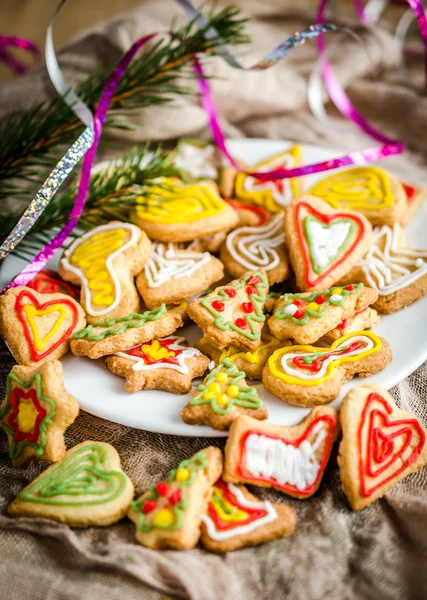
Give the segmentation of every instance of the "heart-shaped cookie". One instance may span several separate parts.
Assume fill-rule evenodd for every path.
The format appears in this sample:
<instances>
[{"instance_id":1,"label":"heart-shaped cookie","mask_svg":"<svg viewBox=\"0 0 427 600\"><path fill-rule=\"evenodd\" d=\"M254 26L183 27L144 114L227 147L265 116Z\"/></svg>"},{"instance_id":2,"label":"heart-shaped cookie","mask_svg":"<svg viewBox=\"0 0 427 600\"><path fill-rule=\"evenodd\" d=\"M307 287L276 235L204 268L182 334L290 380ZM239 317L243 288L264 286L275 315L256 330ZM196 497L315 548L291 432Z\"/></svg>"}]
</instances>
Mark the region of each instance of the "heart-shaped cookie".
<instances>
[{"instance_id":1,"label":"heart-shaped cookie","mask_svg":"<svg viewBox=\"0 0 427 600\"><path fill-rule=\"evenodd\" d=\"M372 236L372 227L365 217L355 212L333 209L325 202L313 196L306 195L294 200L286 210L285 221L285 231L290 257L295 273L297 285L303 291L319 291L326 290L341 278L345 276L369 248Z\"/></svg>"},{"instance_id":2,"label":"heart-shaped cookie","mask_svg":"<svg viewBox=\"0 0 427 600\"><path fill-rule=\"evenodd\" d=\"M28 287L45 294L50 293L63 293L69 295L77 301L79 298L79 289L76 287L66 282L54 271L46 269L42 269L33 279L32 281L28 283Z\"/></svg>"},{"instance_id":3,"label":"heart-shaped cookie","mask_svg":"<svg viewBox=\"0 0 427 600\"><path fill-rule=\"evenodd\" d=\"M373 384L366 384L352 389L343 400L340 417L343 435L339 450L339 461L342 484L353 510L362 509L381 497L400 480L421 468L427 461L426 429L416 417L398 408L388 392Z\"/></svg>"},{"instance_id":4,"label":"heart-shaped cookie","mask_svg":"<svg viewBox=\"0 0 427 600\"><path fill-rule=\"evenodd\" d=\"M40 365L44 362L56 359L63 355L68 349L69 345L68 341L72 335L86 324L84 312L80 305L68 295L58 293L50 294L42 294L26 287L16 287L7 291L0 299L0 321L2 334L6 341L14 357L19 364L30 366Z\"/></svg>"},{"instance_id":5,"label":"heart-shaped cookie","mask_svg":"<svg viewBox=\"0 0 427 600\"><path fill-rule=\"evenodd\" d=\"M39 517L47 518L77 527L85 527L91 525L107 526L121 519L128 509L132 500L134 490L132 482L121 469L119 455L111 445L103 442L86 441L69 450L60 462L50 467L25 488L20 493L8 508L9 513L14 516Z\"/></svg>"}]
</instances>

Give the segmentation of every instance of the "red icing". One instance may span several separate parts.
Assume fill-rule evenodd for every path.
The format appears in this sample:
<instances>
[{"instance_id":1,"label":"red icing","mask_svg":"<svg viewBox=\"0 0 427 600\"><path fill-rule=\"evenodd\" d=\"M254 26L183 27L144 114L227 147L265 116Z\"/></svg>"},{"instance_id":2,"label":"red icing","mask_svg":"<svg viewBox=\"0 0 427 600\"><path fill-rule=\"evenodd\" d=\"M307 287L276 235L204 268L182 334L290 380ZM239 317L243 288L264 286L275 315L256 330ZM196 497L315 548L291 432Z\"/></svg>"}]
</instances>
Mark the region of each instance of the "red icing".
<instances>
[{"instance_id":1,"label":"red icing","mask_svg":"<svg viewBox=\"0 0 427 600\"><path fill-rule=\"evenodd\" d=\"M253 285L255 285L261 283L261 279L257 276L255 275L251 275L248 281L248 284Z\"/></svg>"},{"instance_id":2,"label":"red icing","mask_svg":"<svg viewBox=\"0 0 427 600\"><path fill-rule=\"evenodd\" d=\"M302 319L304 317L305 313L303 310L299 309L294 313L293 317L296 319Z\"/></svg>"},{"instance_id":3,"label":"red icing","mask_svg":"<svg viewBox=\"0 0 427 600\"><path fill-rule=\"evenodd\" d=\"M172 505L174 505L180 502L182 498L182 490L180 489L176 489L170 494L169 499L169 503Z\"/></svg>"},{"instance_id":4,"label":"red icing","mask_svg":"<svg viewBox=\"0 0 427 600\"><path fill-rule=\"evenodd\" d=\"M256 226L261 226L265 224L268 220L270 215L265 209L259 206L248 204L243 203L233 200L227 199L226 202L232 206L236 210L246 210L252 212L257 216L259 220Z\"/></svg>"},{"instance_id":5,"label":"red icing","mask_svg":"<svg viewBox=\"0 0 427 600\"><path fill-rule=\"evenodd\" d=\"M410 202L414 197L416 192L416 188L413 186L401 182L406 194L408 202L409 201Z\"/></svg>"},{"instance_id":6,"label":"red icing","mask_svg":"<svg viewBox=\"0 0 427 600\"><path fill-rule=\"evenodd\" d=\"M238 318L235 320L235 324L238 328L242 329L246 329L248 326L247 322L246 321L244 318Z\"/></svg>"},{"instance_id":7,"label":"red icing","mask_svg":"<svg viewBox=\"0 0 427 600\"><path fill-rule=\"evenodd\" d=\"M345 290L349 291L353 291L354 290L354 286L351 284L350 284L346 286L345 289Z\"/></svg>"},{"instance_id":8,"label":"red icing","mask_svg":"<svg viewBox=\"0 0 427 600\"><path fill-rule=\"evenodd\" d=\"M62 280L56 272L49 270L42 270L26 285L29 287L40 293L64 293L69 295L78 301L79 296L79 292L78 288Z\"/></svg>"},{"instance_id":9,"label":"red icing","mask_svg":"<svg viewBox=\"0 0 427 600\"><path fill-rule=\"evenodd\" d=\"M212 308L213 308L218 312L223 312L225 307L225 303L217 300L212 302Z\"/></svg>"},{"instance_id":10,"label":"red icing","mask_svg":"<svg viewBox=\"0 0 427 600\"><path fill-rule=\"evenodd\" d=\"M304 306L306 302L304 300L300 299L296 299L292 302L295 306L300 307Z\"/></svg>"},{"instance_id":11,"label":"red icing","mask_svg":"<svg viewBox=\"0 0 427 600\"><path fill-rule=\"evenodd\" d=\"M360 489L362 496L368 497L380 488L395 478L417 460L421 453L425 444L426 437L423 428L416 418L412 419L393 420L389 418L393 410L387 400L377 393L370 393L366 400L359 425L358 432L359 466ZM363 442L366 427L367 444L365 449ZM409 455L405 460L403 457L409 447L411 451ZM375 482L368 482L367 477L378 480ZM414 433L419 438L417 444L414 438ZM375 408L374 403L378 403L380 407ZM390 467L394 467L393 472L389 471ZM384 478L379 477L386 472Z\"/></svg>"},{"instance_id":12,"label":"red icing","mask_svg":"<svg viewBox=\"0 0 427 600\"><path fill-rule=\"evenodd\" d=\"M261 430L252 429L245 432L242 437L240 448L240 458L237 467L238 474L246 481L250 483L257 482L263 482L271 485L288 493L303 496L311 495L315 491L322 476L331 452L333 437L333 433L337 425L336 417L332 415L322 415L310 423L307 429L300 438L294 440L290 440L277 436L268 434ZM246 471L244 466L245 458L245 446L247 438L252 434L254 434L276 440L280 440L287 445L298 446L305 440L309 438L313 430L319 422L324 422L328 427L327 435L325 439L325 446L318 473L316 480L308 488L301 490L290 484L281 484L273 478L269 477L257 477Z\"/></svg>"},{"instance_id":13,"label":"red icing","mask_svg":"<svg viewBox=\"0 0 427 600\"><path fill-rule=\"evenodd\" d=\"M305 356L308 355L294 357L292 361L297 368L304 370L308 370L314 372L319 372L321 369L324 361L331 356L342 356L349 353L359 349L363 348L363 344L358 341L354 341L348 348L344 350L336 350L323 355L318 357L314 360L312 364L307 364L303 362ZM321 351L321 348L318 349Z\"/></svg>"},{"instance_id":14,"label":"red icing","mask_svg":"<svg viewBox=\"0 0 427 600\"><path fill-rule=\"evenodd\" d=\"M239 510L244 511L248 515L246 519L237 521L232 521L226 522L222 521L219 515L216 511L214 505L210 501L208 508L208 514L215 524L216 531L225 531L251 523L264 517L268 512L263 508L251 508L241 505L229 489L227 484L225 484L222 480L218 480L215 485L216 487L221 489L224 495L224 498L231 504Z\"/></svg>"},{"instance_id":15,"label":"red icing","mask_svg":"<svg viewBox=\"0 0 427 600\"><path fill-rule=\"evenodd\" d=\"M326 302L326 297L324 295L320 295L316 297L314 301L316 303L319 305L320 305Z\"/></svg>"},{"instance_id":16,"label":"red icing","mask_svg":"<svg viewBox=\"0 0 427 600\"><path fill-rule=\"evenodd\" d=\"M72 335L73 331L77 324L78 320L78 314L77 307L71 299L50 300L44 303L39 303L36 297L29 291L23 289L16 298L15 307L19 320L23 327L25 337L29 347L32 361L36 362L46 357L55 350ZM60 304L68 306L73 317L70 325L60 338L45 351L39 354L34 345L30 329L26 320L23 310L24 303L23 302L24 298L29 299L32 305L38 310L42 310L54 305Z\"/></svg>"},{"instance_id":17,"label":"red icing","mask_svg":"<svg viewBox=\"0 0 427 600\"><path fill-rule=\"evenodd\" d=\"M361 241L365 232L365 228L363 220L357 215L344 212L335 212L332 214L324 214L319 212L306 202L299 202L296 207L296 223L297 231L302 249L305 266L305 279L307 286L314 287L317 285L348 258ZM300 216L300 212L304 209L318 220L327 225L344 218L351 220L356 224L357 232L354 241L338 260L334 261L330 267L318 275L313 272L311 266L308 244L303 231L302 224L303 219Z\"/></svg>"},{"instance_id":18,"label":"red icing","mask_svg":"<svg viewBox=\"0 0 427 600\"><path fill-rule=\"evenodd\" d=\"M248 314L252 313L255 309L253 303L251 302L245 302L243 303L242 303L241 307L244 312Z\"/></svg>"},{"instance_id":19,"label":"red icing","mask_svg":"<svg viewBox=\"0 0 427 600\"><path fill-rule=\"evenodd\" d=\"M234 298L236 296L237 292L235 289L231 288L225 288L224 291L230 298Z\"/></svg>"},{"instance_id":20,"label":"red icing","mask_svg":"<svg viewBox=\"0 0 427 600\"><path fill-rule=\"evenodd\" d=\"M156 502L153 500L147 500L143 505L142 509L143 509L144 514L147 514L151 512L156 509Z\"/></svg>"},{"instance_id":21,"label":"red icing","mask_svg":"<svg viewBox=\"0 0 427 600\"><path fill-rule=\"evenodd\" d=\"M358 315L366 311L370 307L366 307L363 309L353 314L352 317L346 318L348 319L343 319L337 326L338 329L340 330L344 330L350 320L351 319L357 315Z\"/></svg>"},{"instance_id":22,"label":"red icing","mask_svg":"<svg viewBox=\"0 0 427 600\"><path fill-rule=\"evenodd\" d=\"M257 292L256 288L250 285L249 284L246 288L246 292L248 296L253 295L255 295Z\"/></svg>"},{"instance_id":23,"label":"red icing","mask_svg":"<svg viewBox=\"0 0 427 600\"><path fill-rule=\"evenodd\" d=\"M37 397L36 391L32 389L25 391L19 388L14 388L10 394L10 404L12 408L12 411L7 419L8 424L14 431L14 439L19 442L26 440L26 441L34 443L38 440L40 432L40 424L47 414L45 409L40 404ZM36 410L37 414L32 432L20 432L17 417L18 417L20 400L30 399Z\"/></svg>"},{"instance_id":24,"label":"red icing","mask_svg":"<svg viewBox=\"0 0 427 600\"><path fill-rule=\"evenodd\" d=\"M174 344L175 340L173 339L166 339L164 340L158 340L159 344L171 352L173 352L173 356L170 356L165 358L157 359L157 360L153 358L141 351L142 346L138 346L127 351L126 354L133 356L138 357L143 359L146 365L151 365L160 363L164 363L176 365L179 365L179 361L177 357L184 351L184 349L176 350L171 350L170 346ZM145 345L150 343L148 341Z\"/></svg>"},{"instance_id":25,"label":"red icing","mask_svg":"<svg viewBox=\"0 0 427 600\"><path fill-rule=\"evenodd\" d=\"M168 493L170 488L168 483L164 482L158 482L156 486L156 490L159 496L166 496Z\"/></svg>"}]
</instances>

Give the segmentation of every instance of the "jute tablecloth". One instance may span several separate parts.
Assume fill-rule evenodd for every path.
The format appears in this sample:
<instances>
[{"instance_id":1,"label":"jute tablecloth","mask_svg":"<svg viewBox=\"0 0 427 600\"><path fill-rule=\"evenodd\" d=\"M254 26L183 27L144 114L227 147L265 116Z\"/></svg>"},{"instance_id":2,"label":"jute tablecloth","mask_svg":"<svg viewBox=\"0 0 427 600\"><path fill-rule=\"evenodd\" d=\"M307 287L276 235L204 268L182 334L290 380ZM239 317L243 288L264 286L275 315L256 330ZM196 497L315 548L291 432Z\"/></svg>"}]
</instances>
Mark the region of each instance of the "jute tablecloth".
<instances>
[{"instance_id":1,"label":"jute tablecloth","mask_svg":"<svg viewBox=\"0 0 427 600\"><path fill-rule=\"evenodd\" d=\"M0 598L7 600L112 600L157 599L166 595L197 600L279 598L308 600L323 599L421 600L427 598L427 468L408 478L371 507L359 513L351 513L341 488L334 454L331 459L319 492L310 500L298 501L258 488L257 496L291 504L298 514L297 532L290 538L218 557L199 549L188 552L153 552L134 543L134 526L126 519L113 527L76 530L47 521L13 520L4 515L7 505L23 487L46 467L39 462L25 470L12 469L8 460L6 440L2 434L0 462ZM265 73L236 73L217 59L211 61L209 71L220 77L213 85L227 134L291 139L354 151L373 144L352 125L336 117L321 123L311 116L305 103L306 81L312 62L314 49L307 46L296 51L285 63ZM386 163L399 175L427 186L427 175L423 169L427 152L427 137L421 133L427 117L427 98L420 98L401 81L393 68L395 53L392 36L382 31L361 34L374 62L370 63L361 51L342 39L332 51L342 81L347 83L356 105L386 133L404 140L411 151ZM82 412L66 435L68 448L89 438L112 443L120 453L124 467L140 492L165 474L181 460L210 443L223 445L222 441L177 437L153 434L110 423ZM83 36L61 54L68 79L81 81L97 62L110 63L136 38L150 31L164 29L179 10L171 0L145 3L139 11L114 23L103 25ZM254 43L242 53L247 64L292 32L314 21L312 14L287 10L284 2L242 2L247 13L258 18L247 26ZM138 128L128 136L127 140L169 139L188 134L207 136L205 115L194 98L179 98L173 107L148 109L141 116ZM52 93L42 71L4 85L0 91L0 117L19 106L28 106ZM425 365L391 391L400 406L411 410L426 423L427 369ZM0 367L2 385L13 363L5 347L1 346Z\"/></svg>"}]
</instances>

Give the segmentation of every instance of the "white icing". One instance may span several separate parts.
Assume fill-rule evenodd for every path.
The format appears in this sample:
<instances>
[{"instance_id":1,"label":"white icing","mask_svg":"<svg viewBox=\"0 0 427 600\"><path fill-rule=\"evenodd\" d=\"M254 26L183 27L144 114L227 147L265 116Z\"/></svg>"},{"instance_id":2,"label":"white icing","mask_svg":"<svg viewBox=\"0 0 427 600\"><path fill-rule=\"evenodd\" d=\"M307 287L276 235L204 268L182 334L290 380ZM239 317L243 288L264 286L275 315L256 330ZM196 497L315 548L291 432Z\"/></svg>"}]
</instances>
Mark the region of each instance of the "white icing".
<instances>
[{"instance_id":1,"label":"white icing","mask_svg":"<svg viewBox=\"0 0 427 600\"><path fill-rule=\"evenodd\" d=\"M335 302L341 302L343 300L343 296L339 294L332 294L330 297L330 301Z\"/></svg>"},{"instance_id":2,"label":"white icing","mask_svg":"<svg viewBox=\"0 0 427 600\"><path fill-rule=\"evenodd\" d=\"M64 256L61 260L61 263L64 268L74 273L80 280L85 293L86 308L85 309L88 314L92 316L101 316L107 314L115 309L121 300L121 288L118 276L113 266L114 259L136 243L138 236L139 229L135 226L128 223L114 223L100 226L99 226L83 235L79 238L65 251ZM121 247L108 256L106 260L106 268L114 284L115 292L115 299L113 303L105 309L97 310L93 308L91 298L91 293L88 285L88 281L83 271L79 268L70 264L68 259L79 245L90 237L104 231L113 229L128 229L131 233L131 238Z\"/></svg>"},{"instance_id":3,"label":"white icing","mask_svg":"<svg viewBox=\"0 0 427 600\"><path fill-rule=\"evenodd\" d=\"M152 253L150 258L145 267L145 273L149 287L153 288L158 287L170 280L189 276L206 264L211 260L211 256L209 252L201 253L190 252L177 248L172 242L167 245L155 242L152 246Z\"/></svg>"},{"instance_id":4,"label":"white icing","mask_svg":"<svg viewBox=\"0 0 427 600\"><path fill-rule=\"evenodd\" d=\"M272 438L259 434L250 434L246 440L245 449L245 469L257 478L275 479L281 486L287 484L294 486L299 490L303 491L312 485L318 477L320 466L315 453L327 435L322 423L320 421L313 429L313 434L317 436L312 444L306 439L298 446L287 444L282 440Z\"/></svg>"},{"instance_id":5,"label":"white icing","mask_svg":"<svg viewBox=\"0 0 427 600\"><path fill-rule=\"evenodd\" d=\"M179 145L177 153L174 160L174 166L184 170L193 178L201 178L216 179L218 175L218 169L214 166L215 160L215 149L211 144L204 147L200 147L194 144L185 143Z\"/></svg>"},{"instance_id":6,"label":"white icing","mask_svg":"<svg viewBox=\"0 0 427 600\"><path fill-rule=\"evenodd\" d=\"M229 483L228 488L235 497L240 506L247 508L261 509L266 511L266 515L250 523L243 525L234 527L230 529L221 531L217 530L214 522L208 514L203 515L202 519L206 526L209 537L216 541L226 540L238 535L245 535L277 519L277 512L273 505L268 501L249 500L237 486Z\"/></svg>"},{"instance_id":7,"label":"white icing","mask_svg":"<svg viewBox=\"0 0 427 600\"><path fill-rule=\"evenodd\" d=\"M236 229L228 235L226 242L226 247L234 260L249 270L255 270L263 267L265 271L271 270L279 264L280 258L276 248L284 244L285 237L283 227L283 213L280 213L265 226L241 227ZM239 238L236 243L235 238Z\"/></svg>"},{"instance_id":8,"label":"white icing","mask_svg":"<svg viewBox=\"0 0 427 600\"><path fill-rule=\"evenodd\" d=\"M279 206L284 207L288 205L292 198L292 191L290 181L289 179L280 180L283 184L283 194L278 188L278 187L274 181L268 181L262 182L251 176L246 176L243 183L244 190L248 192L256 192L266 190L270 190L275 201ZM290 155L281 155L267 164L256 168L257 172L263 172L272 170L281 167L288 169L294 167L294 158Z\"/></svg>"},{"instance_id":9,"label":"white icing","mask_svg":"<svg viewBox=\"0 0 427 600\"><path fill-rule=\"evenodd\" d=\"M292 316L293 316L298 309L298 308L295 304L291 304L283 308L283 312Z\"/></svg>"},{"instance_id":10,"label":"white icing","mask_svg":"<svg viewBox=\"0 0 427 600\"><path fill-rule=\"evenodd\" d=\"M314 260L315 264L321 268L325 268L336 255L338 250L344 243L350 231L351 224L347 222L341 222L333 223L328 227L324 227L320 222L309 220L307 223L307 231L311 241L310 251Z\"/></svg>"},{"instance_id":11,"label":"white icing","mask_svg":"<svg viewBox=\"0 0 427 600\"><path fill-rule=\"evenodd\" d=\"M292 367L293 362L293 358L308 355L311 353L290 353L288 354L284 354L281 360L281 365L286 374L305 380L314 380L323 377L326 373L328 365L341 356L332 353L322 364L321 368L318 372L304 371ZM352 351L345 354L345 357L355 356L374 347L374 342L368 336L355 336L348 339L335 348L333 352L336 352L356 341L362 342L367 344L363 347ZM320 355L330 354L330 349L322 353L321 348L316 352Z\"/></svg>"},{"instance_id":12,"label":"white icing","mask_svg":"<svg viewBox=\"0 0 427 600\"><path fill-rule=\"evenodd\" d=\"M184 337L170 336L166 338L159 338L159 341L169 340L171 339L175 340L174 343L169 346L169 350L183 350L183 352L176 357L179 364L178 365L160 362L155 364L147 365L142 357L134 356L130 355L125 352L118 352L114 354L135 362L132 368L135 371L149 370L156 369L171 369L179 372L183 374L189 374L189 369L185 362L188 359L201 355L201 352L195 348L193 348L181 345L181 342L185 341ZM139 344L129 349L130 350L142 346Z\"/></svg>"},{"instance_id":13,"label":"white icing","mask_svg":"<svg viewBox=\"0 0 427 600\"><path fill-rule=\"evenodd\" d=\"M427 250L416 250L405 247L399 247L400 233L400 225L395 224L392 230L388 225L380 228L375 228L372 245L366 256L357 263L363 270L370 287L375 288L380 296L386 296L404 288L413 283L427 273Z\"/></svg>"}]
</instances>

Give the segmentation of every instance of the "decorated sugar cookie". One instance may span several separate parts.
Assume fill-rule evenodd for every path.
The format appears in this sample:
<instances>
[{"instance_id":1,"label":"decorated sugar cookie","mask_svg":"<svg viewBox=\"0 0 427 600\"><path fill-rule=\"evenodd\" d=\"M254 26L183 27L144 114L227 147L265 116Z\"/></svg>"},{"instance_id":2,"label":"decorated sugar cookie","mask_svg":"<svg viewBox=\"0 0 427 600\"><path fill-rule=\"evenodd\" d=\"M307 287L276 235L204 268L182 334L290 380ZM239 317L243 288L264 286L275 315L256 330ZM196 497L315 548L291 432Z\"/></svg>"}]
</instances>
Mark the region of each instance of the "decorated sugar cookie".
<instances>
[{"instance_id":1,"label":"decorated sugar cookie","mask_svg":"<svg viewBox=\"0 0 427 600\"><path fill-rule=\"evenodd\" d=\"M227 235L226 232L219 232L203 238L198 238L191 242L186 245L186 250L200 253L207 252L214 254L218 253L220 247L226 238Z\"/></svg>"},{"instance_id":2,"label":"decorated sugar cookie","mask_svg":"<svg viewBox=\"0 0 427 600\"><path fill-rule=\"evenodd\" d=\"M378 296L375 290L366 287L361 283L338 287L333 287L320 293L313 292L290 294L284 294L276 303L273 315L268 322L271 332L279 339L293 339L298 343L306 344L315 342L325 334L339 325L343 319L347 319L375 302Z\"/></svg>"},{"instance_id":3,"label":"decorated sugar cookie","mask_svg":"<svg viewBox=\"0 0 427 600\"><path fill-rule=\"evenodd\" d=\"M59 463L52 465L21 491L17 497L10 505L8 509L9 514L15 517L46 518L75 527L108 526L124 517L131 503L134 492L133 484L122 470L118 453L109 443L86 441L67 451L64 457Z\"/></svg>"},{"instance_id":4,"label":"decorated sugar cookie","mask_svg":"<svg viewBox=\"0 0 427 600\"><path fill-rule=\"evenodd\" d=\"M224 270L222 262L207 252L201 253L182 249L172 243L166 244L154 243L152 247L152 254L144 269L137 277L136 284L146 306L150 308L154 308L162 303L171 304L177 304L183 300L189 299L208 288L212 284L218 281L223 277Z\"/></svg>"},{"instance_id":5,"label":"decorated sugar cookie","mask_svg":"<svg viewBox=\"0 0 427 600\"><path fill-rule=\"evenodd\" d=\"M209 550L219 552L228 552L247 546L251 546L290 535L294 532L296 524L296 515L292 508L283 504L273 504L268 501L260 501L243 486L225 482L220 479L215 484L207 512L202 518L202 531L201 540L203 545Z\"/></svg>"},{"instance_id":6,"label":"decorated sugar cookie","mask_svg":"<svg viewBox=\"0 0 427 600\"><path fill-rule=\"evenodd\" d=\"M177 183L171 180L164 180L161 186L153 186L150 191L150 195L142 197L133 215L133 221L145 231L151 239L168 243L191 241L197 238L203 238L219 232L226 232L237 225L238 219L236 212L225 202L206 184L195 184L188 186Z\"/></svg>"},{"instance_id":7,"label":"decorated sugar cookie","mask_svg":"<svg viewBox=\"0 0 427 600\"><path fill-rule=\"evenodd\" d=\"M338 461L343 488L353 510L363 509L382 496L398 482L418 470L427 463L427 432L420 420L408 412L398 408L390 394L378 386L371 384L364 384L349 391L343 401L340 413L340 418L343 434L339 449Z\"/></svg>"},{"instance_id":8,"label":"decorated sugar cookie","mask_svg":"<svg viewBox=\"0 0 427 600\"><path fill-rule=\"evenodd\" d=\"M17 287L7 290L0 298L0 325L1 333L15 359L19 364L34 367L40 365L44 362L59 358L68 351L70 339L74 333L84 327L86 323L84 312L79 303L67 295L58 293L48 294L40 293L28 287Z\"/></svg>"},{"instance_id":9,"label":"decorated sugar cookie","mask_svg":"<svg viewBox=\"0 0 427 600\"><path fill-rule=\"evenodd\" d=\"M96 227L79 238L65 251L60 263L60 274L65 280L81 287L81 303L86 313L88 323L95 323L125 316L139 309L140 300L132 278L139 273L149 258L151 250L151 244L144 232L134 225L114 221L108 224Z\"/></svg>"},{"instance_id":10,"label":"decorated sugar cookie","mask_svg":"<svg viewBox=\"0 0 427 600\"><path fill-rule=\"evenodd\" d=\"M28 283L27 286L41 293L60 293L67 294L76 300L79 300L80 293L78 287L77 287L66 282L61 278L57 272L47 269L43 269L37 273L33 280Z\"/></svg>"},{"instance_id":11,"label":"decorated sugar cookie","mask_svg":"<svg viewBox=\"0 0 427 600\"><path fill-rule=\"evenodd\" d=\"M106 356L106 366L113 373L126 379L125 389L129 392L134 392L146 389L161 390L178 394L188 393L191 388L192 379L203 376L209 364L209 359L198 350L187 345L184 337L170 336L166 338L152 340L134 347L122 352L117 352L112 356Z\"/></svg>"},{"instance_id":12,"label":"decorated sugar cookie","mask_svg":"<svg viewBox=\"0 0 427 600\"><path fill-rule=\"evenodd\" d=\"M356 312L351 316L343 320L333 329L332 329L322 336L321 341L330 344L332 343L340 337L354 332L372 328L379 322L380 318L377 311L368 306Z\"/></svg>"},{"instance_id":13,"label":"decorated sugar cookie","mask_svg":"<svg viewBox=\"0 0 427 600\"><path fill-rule=\"evenodd\" d=\"M337 397L344 382L357 374L361 377L366 377L382 370L391 362L392 357L390 347L386 341L370 331L358 331L338 338L329 348L322 348L306 345L285 347L275 351L268 361L263 371L262 380L265 387L271 392L287 403L310 407L327 403L331 401Z\"/></svg>"},{"instance_id":14,"label":"decorated sugar cookie","mask_svg":"<svg viewBox=\"0 0 427 600\"><path fill-rule=\"evenodd\" d=\"M226 201L237 213L239 220L239 227L243 227L247 226L251 227L264 225L270 220L270 214L264 207L253 204L244 203L234 199L226 199Z\"/></svg>"},{"instance_id":15,"label":"decorated sugar cookie","mask_svg":"<svg viewBox=\"0 0 427 600\"><path fill-rule=\"evenodd\" d=\"M241 172L235 176L235 187L234 191L235 197L256 204L261 205L271 213L274 213L281 210L290 203L291 199L298 196L301 192L302 188L302 178L287 179L272 181L263 181ZM252 167L251 170L258 172L269 171L280 168L285 168L290 169L300 165L302 161L302 151L300 146L294 146L288 150L272 156Z\"/></svg>"},{"instance_id":16,"label":"decorated sugar cookie","mask_svg":"<svg viewBox=\"0 0 427 600\"><path fill-rule=\"evenodd\" d=\"M216 288L213 292L189 304L188 313L191 319L196 322L203 331L208 342L220 349L232 345L239 349L254 351L261 345L261 333L265 320L263 308L268 290L268 281L264 272L256 271L245 275L241 279L232 281L227 285Z\"/></svg>"},{"instance_id":17,"label":"decorated sugar cookie","mask_svg":"<svg viewBox=\"0 0 427 600\"><path fill-rule=\"evenodd\" d=\"M216 150L215 145L196 139L181 139L171 154L174 166L183 171L185 175L195 180L204 179L216 180L218 177L218 171L219 161Z\"/></svg>"},{"instance_id":18,"label":"decorated sugar cookie","mask_svg":"<svg viewBox=\"0 0 427 600\"><path fill-rule=\"evenodd\" d=\"M333 208L354 210L362 213L373 225L392 225L402 219L407 207L405 190L399 180L390 173L377 167L368 166L364 167L355 167L339 171L327 176L318 182L308 192L329 203Z\"/></svg>"},{"instance_id":19,"label":"decorated sugar cookie","mask_svg":"<svg viewBox=\"0 0 427 600\"><path fill-rule=\"evenodd\" d=\"M230 361L236 366L238 370L244 371L246 378L254 380L260 380L262 375L263 368L271 354L278 348L291 344L291 340L286 340L280 341L275 338L264 329L262 333L262 339L261 344L254 352L246 351L242 351L233 346L229 346L221 350L217 349L204 338L202 338L195 343L196 347L204 354L210 357L217 366L224 358Z\"/></svg>"},{"instance_id":20,"label":"decorated sugar cookie","mask_svg":"<svg viewBox=\"0 0 427 600\"><path fill-rule=\"evenodd\" d=\"M322 291L327 289L345 276L370 247L372 238L372 226L363 215L355 212L331 208L329 204L313 196L306 195L292 201L286 212L285 219L285 232L290 258L295 274L297 286L303 291Z\"/></svg>"},{"instance_id":21,"label":"decorated sugar cookie","mask_svg":"<svg viewBox=\"0 0 427 600\"><path fill-rule=\"evenodd\" d=\"M406 208L400 220L400 224L404 227L410 222L416 212L420 209L424 202L427 197L427 189L414 186L407 183L401 182L405 192L406 196Z\"/></svg>"},{"instance_id":22,"label":"decorated sugar cookie","mask_svg":"<svg viewBox=\"0 0 427 600\"><path fill-rule=\"evenodd\" d=\"M64 389L62 373L62 364L58 361L51 361L34 368L15 365L6 380L6 396L0 408L0 428L4 430L8 437L9 445L9 455L14 465L23 465L33 458L38 457L50 462L55 462L63 458L66 449L63 435L65 431L75 420L79 411L78 401Z\"/></svg>"},{"instance_id":23,"label":"decorated sugar cookie","mask_svg":"<svg viewBox=\"0 0 427 600\"><path fill-rule=\"evenodd\" d=\"M235 418L242 414L247 414L256 419L266 419L268 415L267 411L258 395L256 388L247 386L244 372L238 370L235 364L225 357L216 368L211 370L205 379L195 390L191 399L182 411L181 417L184 422L191 425L206 425L218 430L227 430Z\"/></svg>"},{"instance_id":24,"label":"decorated sugar cookie","mask_svg":"<svg viewBox=\"0 0 427 600\"><path fill-rule=\"evenodd\" d=\"M288 495L303 499L313 495L319 487L326 465L329 459L333 443L337 436L339 429L337 411L329 407L316 407L299 424L289 427L273 425L267 422L260 422L245 416L240 417L233 422L225 449L225 462L223 476L224 481L231 483L247 483L264 487L272 487Z\"/></svg>"},{"instance_id":25,"label":"decorated sugar cookie","mask_svg":"<svg viewBox=\"0 0 427 600\"><path fill-rule=\"evenodd\" d=\"M374 229L373 242L365 257L358 262L345 279L355 276L378 292L378 299L373 306L381 313L393 313L413 303L427 294L427 250L418 250L407 246L403 231L399 225L395 224L392 228L385 226Z\"/></svg>"},{"instance_id":26,"label":"decorated sugar cookie","mask_svg":"<svg viewBox=\"0 0 427 600\"><path fill-rule=\"evenodd\" d=\"M70 342L71 350L75 355L84 356L94 359L128 349L138 344L142 344L155 338L167 336L183 325L182 317L179 311L169 311L163 303L158 309L148 310L141 314L137 313L132 313L128 316L90 325L74 334Z\"/></svg>"},{"instance_id":27,"label":"decorated sugar cookie","mask_svg":"<svg viewBox=\"0 0 427 600\"><path fill-rule=\"evenodd\" d=\"M190 549L196 546L200 536L201 519L206 510L212 491L212 486L221 475L223 463L221 450L211 446L200 451L189 459L181 462L176 469L172 470L166 479L149 488L145 493L132 503L128 516L136 524L136 540L144 546L155 549L167 548Z\"/></svg>"},{"instance_id":28,"label":"decorated sugar cookie","mask_svg":"<svg viewBox=\"0 0 427 600\"><path fill-rule=\"evenodd\" d=\"M239 277L250 271L262 268L266 273L270 285L284 281L289 273L289 268L285 243L283 220L283 213L279 212L270 222L263 226L245 227L240 227L229 233L225 242L221 247L220 257L228 273L234 277Z\"/></svg>"}]
</instances>

